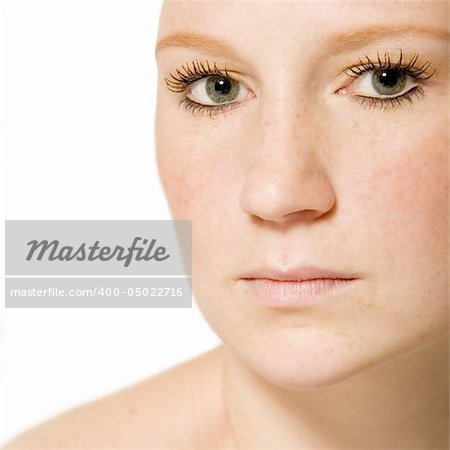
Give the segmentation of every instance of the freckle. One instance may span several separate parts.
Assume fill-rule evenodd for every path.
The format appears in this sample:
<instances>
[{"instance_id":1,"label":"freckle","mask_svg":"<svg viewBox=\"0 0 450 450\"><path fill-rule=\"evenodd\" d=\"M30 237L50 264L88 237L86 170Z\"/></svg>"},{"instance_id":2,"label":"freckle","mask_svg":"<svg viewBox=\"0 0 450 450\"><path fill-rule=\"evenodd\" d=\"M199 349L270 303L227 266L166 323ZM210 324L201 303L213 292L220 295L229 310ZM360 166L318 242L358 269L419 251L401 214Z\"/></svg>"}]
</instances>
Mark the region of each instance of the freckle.
<instances>
[{"instance_id":1,"label":"freckle","mask_svg":"<svg viewBox=\"0 0 450 450\"><path fill-rule=\"evenodd\" d=\"M137 409L135 407L132 407L128 408L128 415L133 416L135 416L137 413Z\"/></svg>"}]
</instances>

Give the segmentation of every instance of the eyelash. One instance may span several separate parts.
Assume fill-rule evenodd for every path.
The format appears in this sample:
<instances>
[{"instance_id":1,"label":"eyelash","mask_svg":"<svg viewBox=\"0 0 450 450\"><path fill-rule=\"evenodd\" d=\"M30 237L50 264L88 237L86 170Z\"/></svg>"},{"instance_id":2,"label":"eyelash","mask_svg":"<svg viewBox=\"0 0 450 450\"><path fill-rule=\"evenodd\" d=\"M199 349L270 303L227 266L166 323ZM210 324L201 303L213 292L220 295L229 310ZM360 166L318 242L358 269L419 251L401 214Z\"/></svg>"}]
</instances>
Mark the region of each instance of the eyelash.
<instances>
[{"instance_id":1,"label":"eyelash","mask_svg":"<svg viewBox=\"0 0 450 450\"><path fill-rule=\"evenodd\" d=\"M419 67L415 67L419 56L417 53L412 56L408 63L404 64L402 50L400 50L399 60L395 63L391 62L391 56L387 53L384 54L384 60L382 61L377 51L377 59L374 63L366 54L364 62L360 57L358 66L349 66L343 70L350 77L357 78L367 71L380 70L398 70L415 79L423 81L432 77L435 73L436 69L429 73L428 70L432 61L427 61ZM415 99L423 98L425 94L422 86L416 86L403 95L390 98L384 98L357 96L351 96L350 100L359 104L368 109L376 108L382 110L393 108L400 108L406 104L412 105Z\"/></svg>"},{"instance_id":2,"label":"eyelash","mask_svg":"<svg viewBox=\"0 0 450 450\"><path fill-rule=\"evenodd\" d=\"M414 54L406 65L403 61L403 55L401 49L398 62L393 63L389 54L385 53L383 62L377 52L377 58L374 62L365 54L365 60L359 59L359 64L346 67L342 72L353 78L358 78L367 71L380 70L398 70L417 80L427 80L435 74L436 70L428 72L431 62L427 61L419 67L415 66L420 55ZM169 73L170 79L165 77L165 83L170 91L178 93L184 92L195 81L215 75L231 78L226 68L220 70L214 62L212 68L208 61L194 60L192 64L192 69L187 61L180 69L175 69L176 74ZM357 96L350 96L350 100L358 103L367 109L376 108L380 109L400 108L409 102L410 106L415 100L424 97L424 91L422 87L416 86L403 95L391 98L384 98ZM185 96L180 102L178 106L184 105L185 110L195 115L209 114L210 118L214 118L217 114L225 112L235 108L239 103L233 102L217 105L203 105L193 101Z\"/></svg>"},{"instance_id":3,"label":"eyelash","mask_svg":"<svg viewBox=\"0 0 450 450\"><path fill-rule=\"evenodd\" d=\"M184 73L176 68L177 75L170 74L171 79L165 79L165 83L170 91L179 93L185 91L189 85L200 79L215 75L231 78L226 68L226 67L222 70L218 68L215 62L212 69L209 62L196 60L192 62L192 70L187 62L181 67ZM184 106L185 110L190 112L194 115L201 115L204 113L208 113L210 118L214 118L218 113L223 113L236 107L236 103L229 103L221 105L203 105L193 101L186 97L184 97L177 107Z\"/></svg>"}]
</instances>

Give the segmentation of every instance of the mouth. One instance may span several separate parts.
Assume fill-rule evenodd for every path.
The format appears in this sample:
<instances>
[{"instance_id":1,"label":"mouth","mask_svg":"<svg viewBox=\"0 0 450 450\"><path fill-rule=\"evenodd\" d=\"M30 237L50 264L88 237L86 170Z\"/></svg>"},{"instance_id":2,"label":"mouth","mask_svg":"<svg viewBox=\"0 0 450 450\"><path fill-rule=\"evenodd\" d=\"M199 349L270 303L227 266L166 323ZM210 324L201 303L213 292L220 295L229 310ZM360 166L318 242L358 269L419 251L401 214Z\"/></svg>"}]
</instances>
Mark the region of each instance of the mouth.
<instances>
[{"instance_id":1,"label":"mouth","mask_svg":"<svg viewBox=\"0 0 450 450\"><path fill-rule=\"evenodd\" d=\"M245 274L239 280L242 286L259 304L270 307L301 307L319 304L342 292L354 284L359 279L356 275L344 273L312 266L301 266L285 271L264 267Z\"/></svg>"}]
</instances>

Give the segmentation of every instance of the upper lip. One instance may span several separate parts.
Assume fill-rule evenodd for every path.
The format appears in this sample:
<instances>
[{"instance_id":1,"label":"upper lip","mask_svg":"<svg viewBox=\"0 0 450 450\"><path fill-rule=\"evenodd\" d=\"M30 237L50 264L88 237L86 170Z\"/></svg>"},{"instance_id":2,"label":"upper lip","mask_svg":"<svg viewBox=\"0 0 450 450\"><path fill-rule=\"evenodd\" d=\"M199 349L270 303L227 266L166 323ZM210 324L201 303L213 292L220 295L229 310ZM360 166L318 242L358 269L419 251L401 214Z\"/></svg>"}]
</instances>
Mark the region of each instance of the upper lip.
<instances>
[{"instance_id":1,"label":"upper lip","mask_svg":"<svg viewBox=\"0 0 450 450\"><path fill-rule=\"evenodd\" d=\"M358 278L352 274L345 273L330 269L313 266L297 266L285 270L268 267L262 267L253 271L248 272L241 277L243 279L270 279L280 281L304 281L318 279L344 279L348 280Z\"/></svg>"}]
</instances>

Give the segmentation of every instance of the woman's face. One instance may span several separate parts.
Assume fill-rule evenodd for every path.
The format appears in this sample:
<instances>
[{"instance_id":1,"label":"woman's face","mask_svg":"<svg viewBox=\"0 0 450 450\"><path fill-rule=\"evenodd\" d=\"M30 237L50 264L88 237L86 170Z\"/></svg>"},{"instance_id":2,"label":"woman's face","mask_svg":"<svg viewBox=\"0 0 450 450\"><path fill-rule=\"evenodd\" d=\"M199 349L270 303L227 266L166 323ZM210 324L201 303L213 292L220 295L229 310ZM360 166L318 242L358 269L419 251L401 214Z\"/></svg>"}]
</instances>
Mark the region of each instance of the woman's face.
<instances>
[{"instance_id":1,"label":"woman's face","mask_svg":"<svg viewBox=\"0 0 450 450\"><path fill-rule=\"evenodd\" d=\"M160 175L174 219L192 220L192 281L196 301L214 330L251 368L277 385L298 389L328 385L432 342L448 333L448 35L448 2L368 1L360 2L165 2L162 11L156 52L159 74L156 125L156 146ZM242 278L263 267L285 271L310 264L352 275L359 279L315 305L287 307L261 304Z\"/></svg>"}]
</instances>

